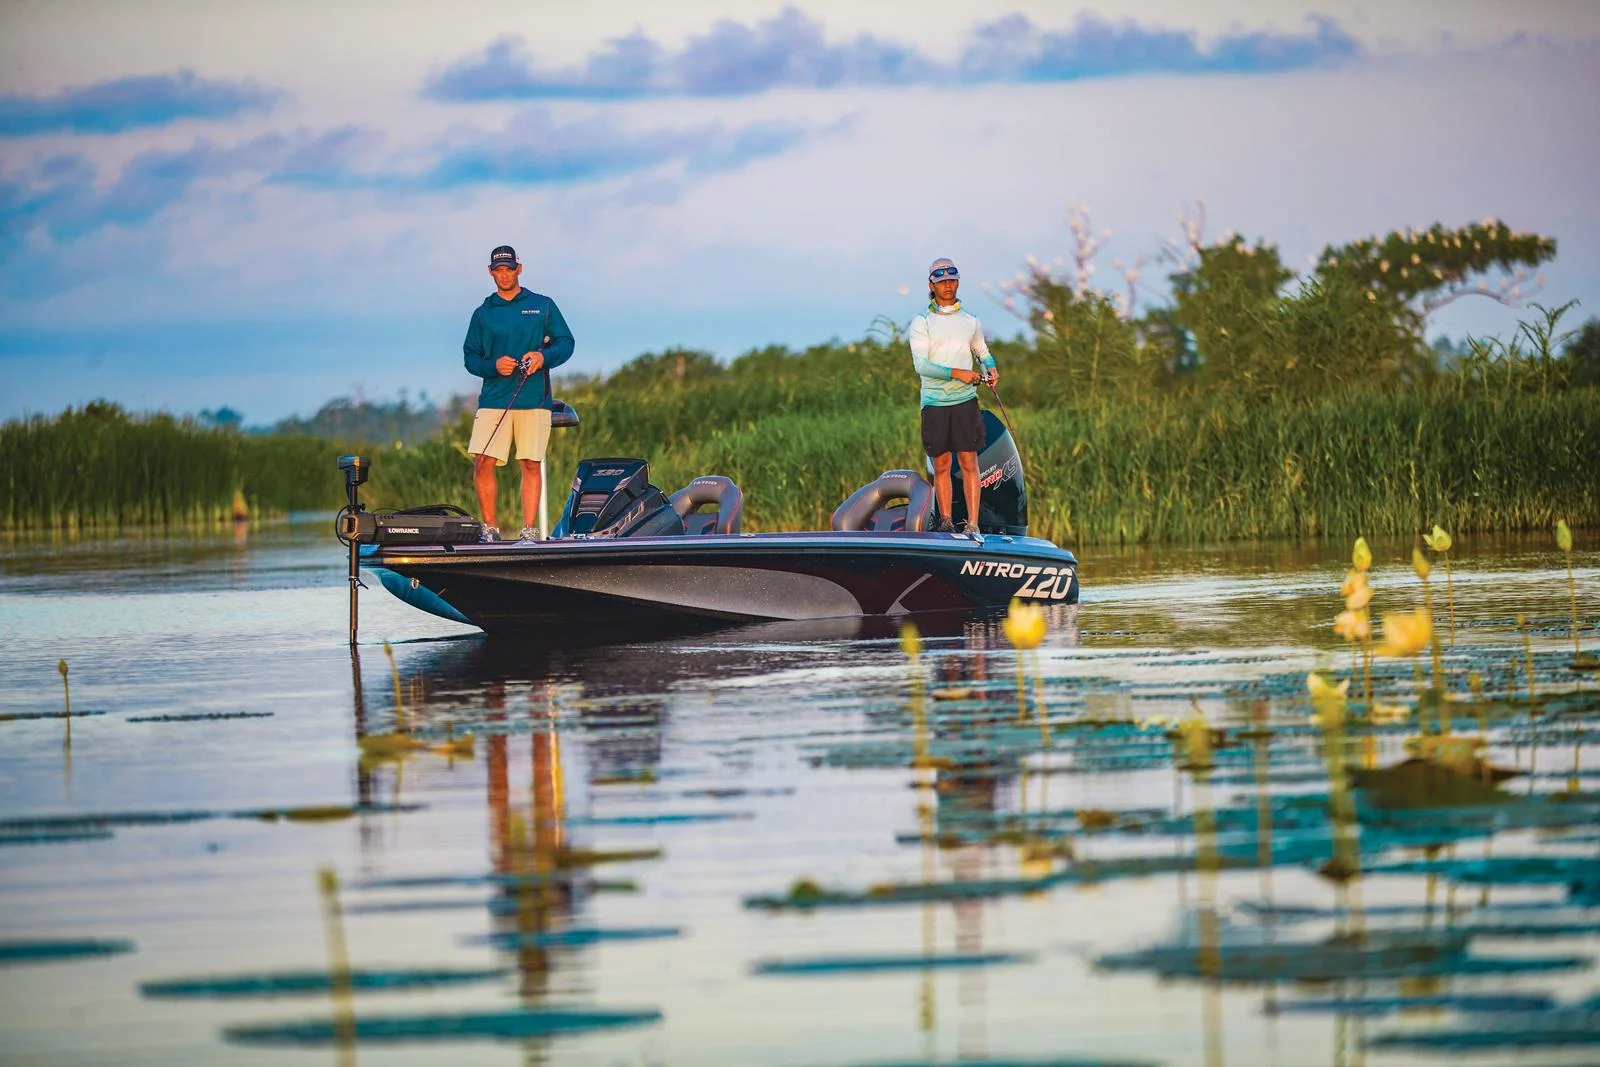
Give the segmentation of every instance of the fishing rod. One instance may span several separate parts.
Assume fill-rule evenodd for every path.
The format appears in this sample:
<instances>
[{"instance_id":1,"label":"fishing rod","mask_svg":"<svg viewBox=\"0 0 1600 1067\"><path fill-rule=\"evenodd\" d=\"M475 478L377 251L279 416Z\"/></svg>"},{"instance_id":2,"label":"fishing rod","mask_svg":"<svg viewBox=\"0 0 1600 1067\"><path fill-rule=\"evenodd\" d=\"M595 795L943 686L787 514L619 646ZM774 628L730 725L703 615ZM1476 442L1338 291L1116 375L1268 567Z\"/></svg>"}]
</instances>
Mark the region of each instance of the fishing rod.
<instances>
[{"instance_id":1,"label":"fishing rod","mask_svg":"<svg viewBox=\"0 0 1600 1067\"><path fill-rule=\"evenodd\" d=\"M992 379L986 377L981 380L989 387L999 408L1001 415L1017 449L1019 458L1025 469L1026 465L1022 450L1014 426L1009 418L1008 413L998 393L997 387Z\"/></svg>"},{"instance_id":2,"label":"fishing rod","mask_svg":"<svg viewBox=\"0 0 1600 1067\"><path fill-rule=\"evenodd\" d=\"M485 447L493 443L505 419L513 409L517 398L526 382L531 379L534 372L529 369L530 360L525 358L518 361L518 365L522 372L522 376L518 383L489 436ZM476 491L476 466L470 468L468 480L474 492ZM550 337L545 335L543 343L548 344Z\"/></svg>"}]
</instances>

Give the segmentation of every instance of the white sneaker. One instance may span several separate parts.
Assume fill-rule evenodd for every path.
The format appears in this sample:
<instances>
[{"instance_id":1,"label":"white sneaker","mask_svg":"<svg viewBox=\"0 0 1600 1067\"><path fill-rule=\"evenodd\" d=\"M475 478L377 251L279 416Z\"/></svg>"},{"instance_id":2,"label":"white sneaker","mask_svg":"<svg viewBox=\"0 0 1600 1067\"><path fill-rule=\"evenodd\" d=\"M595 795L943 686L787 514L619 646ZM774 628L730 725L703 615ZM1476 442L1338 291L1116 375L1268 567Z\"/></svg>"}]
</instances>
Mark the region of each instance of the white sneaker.
<instances>
[{"instance_id":1,"label":"white sneaker","mask_svg":"<svg viewBox=\"0 0 1600 1067\"><path fill-rule=\"evenodd\" d=\"M494 526L484 526L481 533L480 539L481 543L491 543L500 542L502 539L498 528Z\"/></svg>"},{"instance_id":2,"label":"white sneaker","mask_svg":"<svg viewBox=\"0 0 1600 1067\"><path fill-rule=\"evenodd\" d=\"M525 526L521 530L518 540L518 544L537 542L543 540L541 533L537 527Z\"/></svg>"}]
</instances>

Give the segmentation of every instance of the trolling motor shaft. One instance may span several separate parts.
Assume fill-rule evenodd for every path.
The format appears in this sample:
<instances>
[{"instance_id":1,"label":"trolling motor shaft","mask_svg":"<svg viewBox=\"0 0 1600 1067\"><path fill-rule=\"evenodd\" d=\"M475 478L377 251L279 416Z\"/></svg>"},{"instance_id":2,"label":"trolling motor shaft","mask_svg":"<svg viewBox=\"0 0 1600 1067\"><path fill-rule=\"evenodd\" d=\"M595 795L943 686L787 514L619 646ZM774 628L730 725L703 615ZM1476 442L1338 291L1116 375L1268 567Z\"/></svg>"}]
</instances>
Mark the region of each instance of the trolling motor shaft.
<instances>
[{"instance_id":1,"label":"trolling motor shaft","mask_svg":"<svg viewBox=\"0 0 1600 1067\"><path fill-rule=\"evenodd\" d=\"M338 458L337 466L344 473L347 502L338 519L338 534L347 544L349 552L349 644L353 647L357 644L358 622L358 592L361 585L359 574L359 543L356 534L363 509L359 496L359 487L366 481L370 471L371 461L367 456L347 455Z\"/></svg>"}]
</instances>

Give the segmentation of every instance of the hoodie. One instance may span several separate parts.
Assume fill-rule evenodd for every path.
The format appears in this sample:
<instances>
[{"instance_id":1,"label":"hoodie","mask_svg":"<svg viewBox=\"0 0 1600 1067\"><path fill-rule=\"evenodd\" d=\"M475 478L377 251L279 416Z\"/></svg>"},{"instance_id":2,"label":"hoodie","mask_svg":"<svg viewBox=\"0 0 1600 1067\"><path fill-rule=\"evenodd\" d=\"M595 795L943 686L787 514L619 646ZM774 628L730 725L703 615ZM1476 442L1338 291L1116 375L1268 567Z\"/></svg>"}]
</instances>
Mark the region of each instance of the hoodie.
<instances>
[{"instance_id":1,"label":"hoodie","mask_svg":"<svg viewBox=\"0 0 1600 1067\"><path fill-rule=\"evenodd\" d=\"M552 396L549 371L567 362L574 350L574 337L553 300L524 288L510 301L492 292L472 314L463 347L465 370L485 380L478 397L479 408L502 409L512 407L519 409L552 408ZM509 375L500 375L494 365L502 355L519 361L529 351L542 351L545 366L525 385L520 368Z\"/></svg>"},{"instance_id":2,"label":"hoodie","mask_svg":"<svg viewBox=\"0 0 1600 1067\"><path fill-rule=\"evenodd\" d=\"M915 317L910 324L909 343L915 368L921 379L921 406L951 406L977 398L976 386L953 379L952 369L976 370L985 375L996 366L987 346L979 320L956 304L946 309L930 303L928 311Z\"/></svg>"}]
</instances>

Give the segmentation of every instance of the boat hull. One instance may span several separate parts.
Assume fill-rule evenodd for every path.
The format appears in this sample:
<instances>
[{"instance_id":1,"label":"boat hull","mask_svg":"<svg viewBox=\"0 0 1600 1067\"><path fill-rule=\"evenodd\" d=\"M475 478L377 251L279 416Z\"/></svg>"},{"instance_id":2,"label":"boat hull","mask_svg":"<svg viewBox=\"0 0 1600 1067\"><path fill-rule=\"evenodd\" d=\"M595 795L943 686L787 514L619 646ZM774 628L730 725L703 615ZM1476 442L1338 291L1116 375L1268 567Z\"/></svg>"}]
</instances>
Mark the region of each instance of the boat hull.
<instances>
[{"instance_id":1,"label":"boat hull","mask_svg":"<svg viewBox=\"0 0 1600 1067\"><path fill-rule=\"evenodd\" d=\"M1030 537L987 536L981 544L965 537L925 533L835 532L811 534L702 535L691 537L556 540L536 543L363 549L363 565L377 573L388 590L420 609L491 631L591 629L688 632L762 620L809 620L994 609L1016 598L1041 603L1077 603L1079 591L1076 558L1050 542Z\"/></svg>"}]
</instances>

